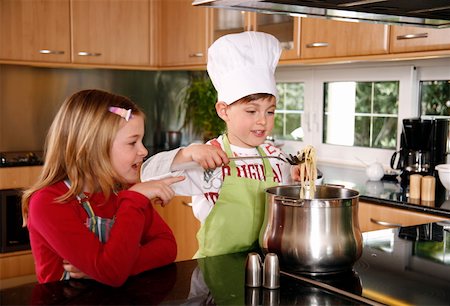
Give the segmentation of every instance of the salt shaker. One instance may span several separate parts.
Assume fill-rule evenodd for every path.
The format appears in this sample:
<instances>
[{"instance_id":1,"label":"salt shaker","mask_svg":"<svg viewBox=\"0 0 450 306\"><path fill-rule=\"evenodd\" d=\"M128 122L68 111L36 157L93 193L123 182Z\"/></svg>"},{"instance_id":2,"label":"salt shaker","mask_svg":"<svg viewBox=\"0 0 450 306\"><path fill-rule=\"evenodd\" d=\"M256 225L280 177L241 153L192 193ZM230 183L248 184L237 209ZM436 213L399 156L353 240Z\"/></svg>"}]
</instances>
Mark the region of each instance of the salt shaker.
<instances>
[{"instance_id":1,"label":"salt shaker","mask_svg":"<svg viewBox=\"0 0 450 306\"><path fill-rule=\"evenodd\" d=\"M410 176L409 196L410 199L420 199L421 197L421 185L422 175L418 174L413 174L411 175Z\"/></svg>"},{"instance_id":2,"label":"salt shaker","mask_svg":"<svg viewBox=\"0 0 450 306\"><path fill-rule=\"evenodd\" d=\"M426 202L431 202L435 200L435 177L431 176L425 176L422 178L421 189L421 199Z\"/></svg>"},{"instance_id":3,"label":"salt shaker","mask_svg":"<svg viewBox=\"0 0 450 306\"><path fill-rule=\"evenodd\" d=\"M265 257L263 268L263 287L269 289L276 289L280 287L280 282L279 280L280 276L279 261L277 255L274 253L268 253Z\"/></svg>"},{"instance_id":4,"label":"salt shaker","mask_svg":"<svg viewBox=\"0 0 450 306\"><path fill-rule=\"evenodd\" d=\"M261 258L259 254L255 252L252 252L247 255L246 266L245 285L248 287L257 287L261 286L262 282L262 269Z\"/></svg>"}]
</instances>

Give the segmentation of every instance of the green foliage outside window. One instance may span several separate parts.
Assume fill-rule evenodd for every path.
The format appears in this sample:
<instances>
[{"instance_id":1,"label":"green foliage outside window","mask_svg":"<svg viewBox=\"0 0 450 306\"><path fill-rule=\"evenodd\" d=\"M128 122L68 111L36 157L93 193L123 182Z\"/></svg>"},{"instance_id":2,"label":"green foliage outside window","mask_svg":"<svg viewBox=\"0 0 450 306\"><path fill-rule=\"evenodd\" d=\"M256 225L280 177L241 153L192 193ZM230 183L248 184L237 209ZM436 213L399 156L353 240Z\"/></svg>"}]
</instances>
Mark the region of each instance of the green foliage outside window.
<instances>
[{"instance_id":1,"label":"green foliage outside window","mask_svg":"<svg viewBox=\"0 0 450 306\"><path fill-rule=\"evenodd\" d=\"M445 80L443 81L422 81L420 84L421 100L421 114L424 115L447 116L450 116L450 80Z\"/></svg>"}]
</instances>

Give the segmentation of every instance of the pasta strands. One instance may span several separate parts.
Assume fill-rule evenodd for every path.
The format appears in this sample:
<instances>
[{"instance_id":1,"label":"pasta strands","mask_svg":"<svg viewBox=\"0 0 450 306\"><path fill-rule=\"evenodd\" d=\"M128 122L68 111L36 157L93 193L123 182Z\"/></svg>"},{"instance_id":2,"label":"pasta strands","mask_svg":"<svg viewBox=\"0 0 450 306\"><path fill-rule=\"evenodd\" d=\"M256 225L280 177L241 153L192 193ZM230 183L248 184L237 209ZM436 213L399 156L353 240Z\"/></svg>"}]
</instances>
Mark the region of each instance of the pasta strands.
<instances>
[{"instance_id":1,"label":"pasta strands","mask_svg":"<svg viewBox=\"0 0 450 306\"><path fill-rule=\"evenodd\" d=\"M300 199L304 199L305 195L305 191L304 190L306 186L306 182L308 181L311 198L313 197L316 189L315 182L317 178L316 155L316 151L314 147L308 144L303 150L299 151L297 155L298 159L302 161L300 164L300 172L301 182L300 195Z\"/></svg>"}]
</instances>

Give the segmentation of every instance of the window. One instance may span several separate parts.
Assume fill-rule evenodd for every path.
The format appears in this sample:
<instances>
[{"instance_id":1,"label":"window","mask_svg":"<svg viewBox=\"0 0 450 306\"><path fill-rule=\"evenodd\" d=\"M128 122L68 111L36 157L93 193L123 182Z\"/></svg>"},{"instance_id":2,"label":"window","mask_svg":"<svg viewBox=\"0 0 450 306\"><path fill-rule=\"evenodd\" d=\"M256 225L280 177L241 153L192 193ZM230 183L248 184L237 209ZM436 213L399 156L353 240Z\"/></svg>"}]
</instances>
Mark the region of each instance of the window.
<instances>
[{"instance_id":1,"label":"window","mask_svg":"<svg viewBox=\"0 0 450 306\"><path fill-rule=\"evenodd\" d=\"M396 149L396 144L398 113L399 81L374 81L370 82L324 82L323 143L329 144L364 147L392 149Z\"/></svg>"},{"instance_id":2,"label":"window","mask_svg":"<svg viewBox=\"0 0 450 306\"><path fill-rule=\"evenodd\" d=\"M304 108L304 83L292 83L284 82L282 83L277 83L277 88L279 96L275 113L275 125L273 131L273 135L275 139L294 140L303 140L304 133L301 120Z\"/></svg>"},{"instance_id":3,"label":"window","mask_svg":"<svg viewBox=\"0 0 450 306\"><path fill-rule=\"evenodd\" d=\"M441 117L450 119L450 80L433 80L429 81L420 81L420 99L421 115L426 116Z\"/></svg>"},{"instance_id":4,"label":"window","mask_svg":"<svg viewBox=\"0 0 450 306\"><path fill-rule=\"evenodd\" d=\"M282 148L285 152L293 154L306 145L316 146L318 158L321 162L354 164L356 167L376 161L388 165L393 153L399 145L396 139L400 139L402 119L419 116L417 88L417 71L414 66L402 63L388 64L384 66L380 64L356 65L305 67L281 67L277 69L276 78L279 86L280 100L276 114L276 133L283 137ZM304 135L296 141L291 132L300 127ZM292 119L286 114L292 114L297 116ZM301 84L301 89L292 89ZM299 107L291 109L297 102ZM286 107L286 100L296 102L289 102Z\"/></svg>"}]
</instances>

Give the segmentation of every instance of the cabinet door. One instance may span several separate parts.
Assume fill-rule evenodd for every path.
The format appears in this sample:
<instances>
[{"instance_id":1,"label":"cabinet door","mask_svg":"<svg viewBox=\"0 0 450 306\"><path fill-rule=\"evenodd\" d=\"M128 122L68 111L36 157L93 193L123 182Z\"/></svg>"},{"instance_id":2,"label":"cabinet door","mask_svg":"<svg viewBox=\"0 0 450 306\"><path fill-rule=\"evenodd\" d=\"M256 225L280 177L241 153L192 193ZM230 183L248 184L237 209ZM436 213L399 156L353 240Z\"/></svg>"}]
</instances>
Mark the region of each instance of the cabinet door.
<instances>
[{"instance_id":1,"label":"cabinet door","mask_svg":"<svg viewBox=\"0 0 450 306\"><path fill-rule=\"evenodd\" d=\"M69 0L62 0L58 1L52 0L0 0L0 59L33 61L56 62L70 62L70 18L69 14L70 10Z\"/></svg>"},{"instance_id":2,"label":"cabinet door","mask_svg":"<svg viewBox=\"0 0 450 306\"><path fill-rule=\"evenodd\" d=\"M125 65L149 65L150 57L150 28L149 21L150 7L149 0L135 0L131 1L123 0L113 0L109 1L101 0L72 0L73 47L73 63L80 63L110 64Z\"/></svg>"},{"instance_id":3,"label":"cabinet door","mask_svg":"<svg viewBox=\"0 0 450 306\"><path fill-rule=\"evenodd\" d=\"M161 4L161 24L160 31L161 35L160 40L160 53L161 65L165 67L170 66L191 66L206 65L207 57L207 50L210 41L209 37L208 20L210 13L207 8L192 6L192 0L163 0Z\"/></svg>"},{"instance_id":4,"label":"cabinet door","mask_svg":"<svg viewBox=\"0 0 450 306\"><path fill-rule=\"evenodd\" d=\"M255 13L253 16L252 28L257 31L271 34L279 40L283 51L282 52L280 60L297 59L300 57L300 18L287 15L271 14L259 14Z\"/></svg>"},{"instance_id":5,"label":"cabinet door","mask_svg":"<svg viewBox=\"0 0 450 306\"><path fill-rule=\"evenodd\" d=\"M211 43L216 40L220 37L229 34L235 33L239 33L249 29L250 22L249 19L249 13L241 11L236 10L218 9L212 9L213 18L212 31L213 40Z\"/></svg>"},{"instance_id":6,"label":"cabinet door","mask_svg":"<svg viewBox=\"0 0 450 306\"><path fill-rule=\"evenodd\" d=\"M450 48L450 28L440 29L436 29L413 27L409 27L391 26L390 45L390 53L396 53L422 51L449 50Z\"/></svg>"},{"instance_id":7,"label":"cabinet door","mask_svg":"<svg viewBox=\"0 0 450 306\"><path fill-rule=\"evenodd\" d=\"M435 216L403 209L389 207L363 202L359 202L359 207L358 211L359 217L359 223L361 231L364 232L388 228L410 226L441 221L447 219L444 217Z\"/></svg>"},{"instance_id":8,"label":"cabinet door","mask_svg":"<svg viewBox=\"0 0 450 306\"><path fill-rule=\"evenodd\" d=\"M365 55L386 54L388 51L388 40L389 26L376 24L364 23L358 23L311 18L301 18L301 58L305 59L318 58L325 58L351 56Z\"/></svg>"},{"instance_id":9,"label":"cabinet door","mask_svg":"<svg viewBox=\"0 0 450 306\"><path fill-rule=\"evenodd\" d=\"M181 196L175 196L169 204L164 207L159 206L155 206L155 208L172 230L177 241L178 251L176 261L180 261L192 259L192 258L198 249L198 245L196 237L196 234L200 227L200 222L193 216L192 208L188 205L191 201L191 197Z\"/></svg>"}]
</instances>

